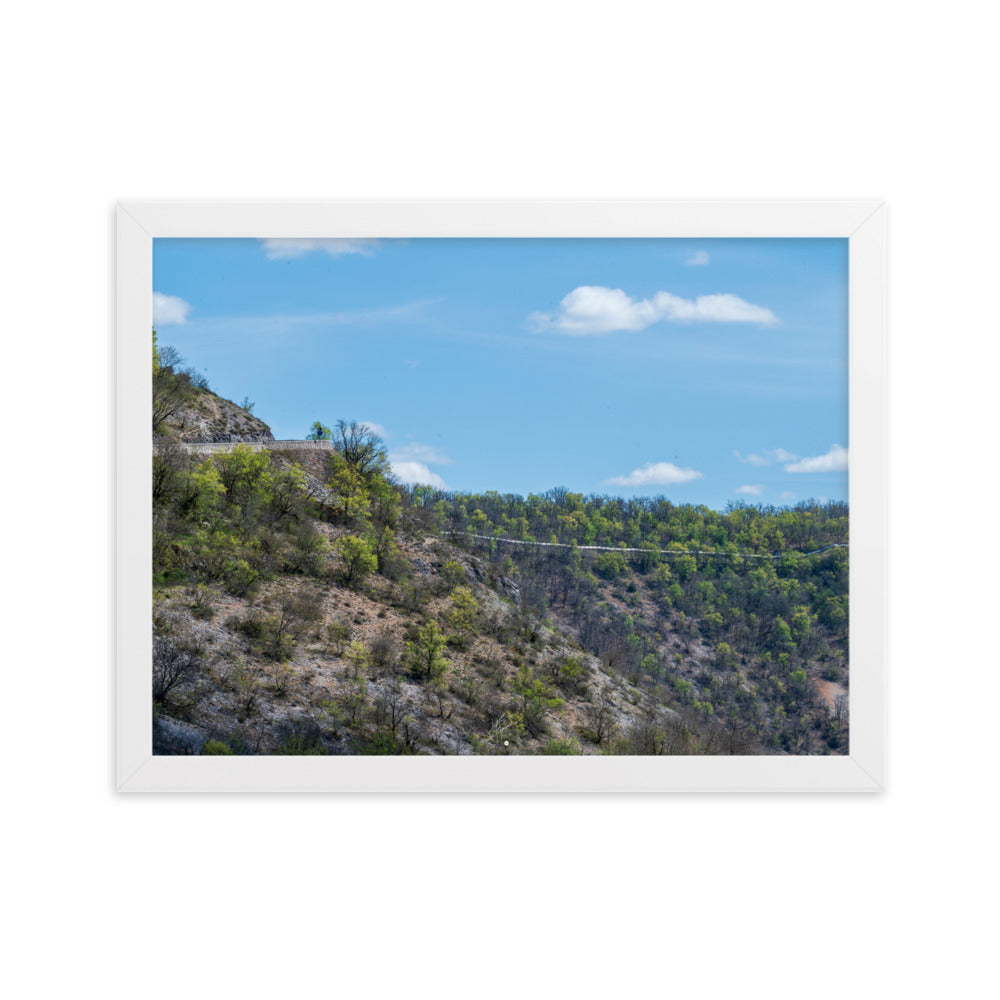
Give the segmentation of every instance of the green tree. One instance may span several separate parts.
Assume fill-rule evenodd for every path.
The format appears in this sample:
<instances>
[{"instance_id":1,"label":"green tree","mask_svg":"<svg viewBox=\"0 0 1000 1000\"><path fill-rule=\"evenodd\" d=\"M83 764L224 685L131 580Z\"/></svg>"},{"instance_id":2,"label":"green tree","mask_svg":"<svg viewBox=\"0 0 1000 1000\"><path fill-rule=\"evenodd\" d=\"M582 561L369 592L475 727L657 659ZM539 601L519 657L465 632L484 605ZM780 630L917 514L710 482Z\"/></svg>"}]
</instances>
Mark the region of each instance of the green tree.
<instances>
[{"instance_id":1,"label":"green tree","mask_svg":"<svg viewBox=\"0 0 1000 1000\"><path fill-rule=\"evenodd\" d=\"M629 568L624 554L615 552L607 552L601 554L597 559L595 565L595 571L598 575L607 580L614 579L625 574Z\"/></svg>"},{"instance_id":2,"label":"green tree","mask_svg":"<svg viewBox=\"0 0 1000 1000\"><path fill-rule=\"evenodd\" d=\"M469 642L474 632L474 628L479 609L479 605L470 588L464 586L460 586L455 588L451 595L451 605L446 614L446 619L457 645L464 648Z\"/></svg>"},{"instance_id":3,"label":"green tree","mask_svg":"<svg viewBox=\"0 0 1000 1000\"><path fill-rule=\"evenodd\" d=\"M544 678L533 673L527 664L522 663L517 674L512 683L512 689L519 699L519 709L525 725L532 735L539 735L544 729L544 717L547 711L562 708L563 700L557 696L551 684Z\"/></svg>"},{"instance_id":4,"label":"green tree","mask_svg":"<svg viewBox=\"0 0 1000 1000\"><path fill-rule=\"evenodd\" d=\"M395 529L399 520L401 509L401 497L398 489L382 475L378 474L371 477L367 485L370 513L371 519L377 528L384 528Z\"/></svg>"},{"instance_id":5,"label":"green tree","mask_svg":"<svg viewBox=\"0 0 1000 1000\"><path fill-rule=\"evenodd\" d=\"M307 489L306 475L300 466L293 465L273 473L264 485L263 496L267 514L272 522L281 522L303 518L306 509Z\"/></svg>"},{"instance_id":6,"label":"green tree","mask_svg":"<svg viewBox=\"0 0 1000 1000\"><path fill-rule=\"evenodd\" d=\"M807 607L800 606L794 609L790 625L791 631L795 641L800 646L804 644L811 634L811 624L812 620Z\"/></svg>"},{"instance_id":7,"label":"green tree","mask_svg":"<svg viewBox=\"0 0 1000 1000\"><path fill-rule=\"evenodd\" d=\"M396 544L395 534L391 528L384 526L376 529L372 543L377 562L377 569L379 573L395 578L399 574L393 574L392 567L399 564L394 562L394 557L398 556L400 550Z\"/></svg>"},{"instance_id":8,"label":"green tree","mask_svg":"<svg viewBox=\"0 0 1000 1000\"><path fill-rule=\"evenodd\" d=\"M702 620L701 626L703 634L711 638L716 637L721 634L724 624L724 620L721 614L716 612L712 612L705 615Z\"/></svg>"},{"instance_id":9,"label":"green tree","mask_svg":"<svg viewBox=\"0 0 1000 1000\"><path fill-rule=\"evenodd\" d=\"M442 677L450 665L449 661L441 655L446 645L446 639L432 620L419 630L415 641L407 643L403 661L412 674L421 678L432 679Z\"/></svg>"},{"instance_id":10,"label":"green tree","mask_svg":"<svg viewBox=\"0 0 1000 1000\"><path fill-rule=\"evenodd\" d=\"M656 567L654 571L651 575L650 583L653 587L662 592L667 590L672 581L672 576L670 566L665 562Z\"/></svg>"},{"instance_id":11,"label":"green tree","mask_svg":"<svg viewBox=\"0 0 1000 1000\"><path fill-rule=\"evenodd\" d=\"M795 645L791 630L788 623L780 616L775 619L773 629L773 644L775 649L782 650L787 650L794 649Z\"/></svg>"},{"instance_id":12,"label":"green tree","mask_svg":"<svg viewBox=\"0 0 1000 1000\"><path fill-rule=\"evenodd\" d=\"M327 485L330 495L329 507L337 518L350 524L368 524L371 502L364 478L339 453L332 458L330 479Z\"/></svg>"},{"instance_id":13,"label":"green tree","mask_svg":"<svg viewBox=\"0 0 1000 1000\"><path fill-rule=\"evenodd\" d=\"M209 517L218 507L227 491L213 462L209 459L194 468L189 463L181 470L174 483L174 510L183 518L199 521Z\"/></svg>"},{"instance_id":14,"label":"green tree","mask_svg":"<svg viewBox=\"0 0 1000 1000\"><path fill-rule=\"evenodd\" d=\"M377 559L373 548L366 539L351 535L344 535L335 544L335 548L342 560L346 585L351 587L360 585L377 567Z\"/></svg>"},{"instance_id":15,"label":"green tree","mask_svg":"<svg viewBox=\"0 0 1000 1000\"><path fill-rule=\"evenodd\" d=\"M271 457L266 451L253 449L248 444L237 444L229 451L216 456L215 463L229 503L236 504L248 511L251 507L265 504L273 485L273 479L271 469Z\"/></svg>"},{"instance_id":16,"label":"green tree","mask_svg":"<svg viewBox=\"0 0 1000 1000\"><path fill-rule=\"evenodd\" d=\"M354 640L350 644L345 656L352 668L352 676L356 678L360 675L364 674L370 663L370 658L369 654L361 640Z\"/></svg>"},{"instance_id":17,"label":"green tree","mask_svg":"<svg viewBox=\"0 0 1000 1000\"><path fill-rule=\"evenodd\" d=\"M152 370L152 429L155 434L161 434L167 421L198 395L200 391L207 389L207 380L192 368L182 368L183 360L179 353L172 346L158 347L154 333Z\"/></svg>"},{"instance_id":18,"label":"green tree","mask_svg":"<svg viewBox=\"0 0 1000 1000\"><path fill-rule=\"evenodd\" d=\"M391 471L387 452L381 439L368 424L355 421L348 422L341 419L337 423L333 438L334 447L353 470L367 480L377 474L385 476Z\"/></svg>"},{"instance_id":19,"label":"green tree","mask_svg":"<svg viewBox=\"0 0 1000 1000\"><path fill-rule=\"evenodd\" d=\"M697 571L697 561L695 557L689 554L679 554L670 556L673 568L680 580L684 583L693 576ZM671 546L672 550L676 547Z\"/></svg>"},{"instance_id":20,"label":"green tree","mask_svg":"<svg viewBox=\"0 0 1000 1000\"><path fill-rule=\"evenodd\" d=\"M311 425L309 434L306 435L306 440L319 441L332 441L332 429L324 425L318 420Z\"/></svg>"},{"instance_id":21,"label":"green tree","mask_svg":"<svg viewBox=\"0 0 1000 1000\"><path fill-rule=\"evenodd\" d=\"M461 585L469 579L465 569L459 562L452 560L448 560L441 569L441 577L443 582L450 588L455 588Z\"/></svg>"},{"instance_id":22,"label":"green tree","mask_svg":"<svg viewBox=\"0 0 1000 1000\"><path fill-rule=\"evenodd\" d=\"M721 642L717 644L715 651L716 655L716 665L723 669L728 670L734 669L737 662L735 653L729 643Z\"/></svg>"},{"instance_id":23,"label":"green tree","mask_svg":"<svg viewBox=\"0 0 1000 1000\"><path fill-rule=\"evenodd\" d=\"M847 622L846 597L831 596L824 599L819 612L819 618L824 624L833 629L843 629Z\"/></svg>"}]
</instances>

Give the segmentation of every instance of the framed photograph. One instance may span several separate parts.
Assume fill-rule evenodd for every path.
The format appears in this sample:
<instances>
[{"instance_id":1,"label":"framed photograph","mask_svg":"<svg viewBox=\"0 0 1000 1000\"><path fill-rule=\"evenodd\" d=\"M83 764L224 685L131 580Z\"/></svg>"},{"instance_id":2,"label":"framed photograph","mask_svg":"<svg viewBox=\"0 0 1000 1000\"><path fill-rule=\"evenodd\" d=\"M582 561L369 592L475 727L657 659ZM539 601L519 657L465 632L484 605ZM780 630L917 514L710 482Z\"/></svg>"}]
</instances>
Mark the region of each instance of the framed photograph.
<instances>
[{"instance_id":1,"label":"framed photograph","mask_svg":"<svg viewBox=\"0 0 1000 1000\"><path fill-rule=\"evenodd\" d=\"M877 201L141 202L117 207L117 779L119 791L292 792L870 792L884 788L885 205Z\"/></svg>"}]
</instances>

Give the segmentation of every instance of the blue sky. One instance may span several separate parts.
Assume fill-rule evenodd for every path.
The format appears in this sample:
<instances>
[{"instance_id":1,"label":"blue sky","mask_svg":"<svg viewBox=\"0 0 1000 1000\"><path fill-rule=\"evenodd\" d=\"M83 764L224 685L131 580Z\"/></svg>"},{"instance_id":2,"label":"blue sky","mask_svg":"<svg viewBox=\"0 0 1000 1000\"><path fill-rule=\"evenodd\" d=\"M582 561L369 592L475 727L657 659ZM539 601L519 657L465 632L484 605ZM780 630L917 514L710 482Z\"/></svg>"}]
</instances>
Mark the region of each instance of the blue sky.
<instances>
[{"instance_id":1,"label":"blue sky","mask_svg":"<svg viewBox=\"0 0 1000 1000\"><path fill-rule=\"evenodd\" d=\"M587 494L656 495L721 509L730 500L783 505L809 498L848 499L847 241L843 239L307 240L159 239L154 240L154 321L161 344L173 344L219 394L238 402L248 395L277 438L302 438L317 418L330 426L339 418L369 422L381 431L399 477L463 491L542 492L556 485Z\"/></svg>"}]
</instances>

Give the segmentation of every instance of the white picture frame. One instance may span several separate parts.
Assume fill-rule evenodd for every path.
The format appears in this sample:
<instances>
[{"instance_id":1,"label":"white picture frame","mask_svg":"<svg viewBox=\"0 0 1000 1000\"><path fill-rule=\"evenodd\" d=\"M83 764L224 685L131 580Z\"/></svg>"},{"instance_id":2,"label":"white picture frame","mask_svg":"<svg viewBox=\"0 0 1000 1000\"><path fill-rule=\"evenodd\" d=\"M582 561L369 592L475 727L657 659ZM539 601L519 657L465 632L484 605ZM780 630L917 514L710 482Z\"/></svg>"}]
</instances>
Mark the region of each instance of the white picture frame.
<instances>
[{"instance_id":1,"label":"white picture frame","mask_svg":"<svg viewBox=\"0 0 1000 1000\"><path fill-rule=\"evenodd\" d=\"M127 202L117 208L117 401L116 424L117 526L116 778L120 792L149 792L877 792L885 786L885 205L878 200L667 201ZM152 752L151 684L150 331L152 323L152 250L155 237L414 237L840 237L849 239L850 429L850 752L842 756L652 757L576 756L559 757L154 756Z\"/></svg>"}]
</instances>

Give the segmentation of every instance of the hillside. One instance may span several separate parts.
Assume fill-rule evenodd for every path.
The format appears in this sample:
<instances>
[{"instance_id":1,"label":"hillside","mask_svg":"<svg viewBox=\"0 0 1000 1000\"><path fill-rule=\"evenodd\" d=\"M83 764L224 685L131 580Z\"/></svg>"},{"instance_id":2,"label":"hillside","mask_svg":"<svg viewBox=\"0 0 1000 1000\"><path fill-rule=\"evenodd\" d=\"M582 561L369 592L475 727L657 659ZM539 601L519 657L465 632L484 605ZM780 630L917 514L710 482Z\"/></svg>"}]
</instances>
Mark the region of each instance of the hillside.
<instances>
[{"instance_id":1,"label":"hillside","mask_svg":"<svg viewBox=\"0 0 1000 1000\"><path fill-rule=\"evenodd\" d=\"M198 661L196 670L169 694L158 714L157 741L160 752L200 752L206 740L221 741L240 752L406 753L598 752L611 731L626 730L643 714L667 727L674 715L607 670L573 640L520 610L503 580L491 576L482 562L437 539L409 537L400 546L400 560L412 576L403 584L374 579L360 589L322 581L315 587L285 576L261 586L252 599L210 588L167 588L156 601L156 646L164 663L180 648ZM324 524L318 530L332 551L339 533ZM459 622L463 608L475 609L466 631ZM418 649L423 662L407 661L407 647ZM432 622L442 638L423 640Z\"/></svg>"},{"instance_id":2,"label":"hillside","mask_svg":"<svg viewBox=\"0 0 1000 1000\"><path fill-rule=\"evenodd\" d=\"M268 425L239 406L206 389L164 421L159 432L164 436L180 442L252 442L273 440L273 435Z\"/></svg>"},{"instance_id":3,"label":"hillside","mask_svg":"<svg viewBox=\"0 0 1000 1000\"><path fill-rule=\"evenodd\" d=\"M154 331L153 392L153 437L178 442L257 442L274 439L271 430L264 422L252 415L252 403L240 406L211 392L204 377L192 368L184 366L184 362L172 347L158 351Z\"/></svg>"},{"instance_id":4,"label":"hillside","mask_svg":"<svg viewBox=\"0 0 1000 1000\"><path fill-rule=\"evenodd\" d=\"M328 442L292 451L242 445L205 456L162 440L154 449L154 750L158 753L326 754L617 753L842 753L847 751L846 547L803 556L809 548L846 542L847 510L817 504L789 510L737 509L724 514L657 501L625 501L552 491L543 497L439 494L393 482L383 444L362 425L340 423ZM180 434L235 434L267 426L199 385L164 425ZM638 548L640 552L590 550L585 545Z\"/></svg>"},{"instance_id":5,"label":"hillside","mask_svg":"<svg viewBox=\"0 0 1000 1000\"><path fill-rule=\"evenodd\" d=\"M438 521L466 540L472 525L476 545L517 569L525 602L551 617L620 674L673 708L687 706L711 723L702 734L714 741L720 725L744 751L779 753L846 752L848 745L848 512L845 504L809 502L790 509L732 505L727 512L671 504L664 499L590 497L554 490L542 496L450 495L439 498L435 510Z\"/></svg>"}]
</instances>

